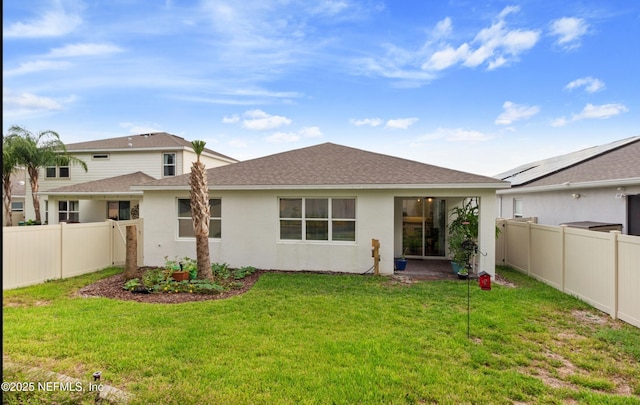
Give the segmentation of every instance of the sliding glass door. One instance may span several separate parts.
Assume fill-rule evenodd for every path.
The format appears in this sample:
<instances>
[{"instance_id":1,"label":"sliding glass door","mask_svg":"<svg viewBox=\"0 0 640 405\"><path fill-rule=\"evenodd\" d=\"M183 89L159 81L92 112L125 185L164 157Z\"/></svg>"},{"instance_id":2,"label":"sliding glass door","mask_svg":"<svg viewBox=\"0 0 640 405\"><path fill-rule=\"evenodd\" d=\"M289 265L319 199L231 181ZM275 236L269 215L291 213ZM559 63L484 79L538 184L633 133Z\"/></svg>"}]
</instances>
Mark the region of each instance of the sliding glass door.
<instances>
[{"instance_id":1,"label":"sliding glass door","mask_svg":"<svg viewBox=\"0 0 640 405\"><path fill-rule=\"evenodd\" d=\"M403 251L406 257L441 257L445 255L445 246L446 208L444 199L416 197L402 199L403 230Z\"/></svg>"}]
</instances>

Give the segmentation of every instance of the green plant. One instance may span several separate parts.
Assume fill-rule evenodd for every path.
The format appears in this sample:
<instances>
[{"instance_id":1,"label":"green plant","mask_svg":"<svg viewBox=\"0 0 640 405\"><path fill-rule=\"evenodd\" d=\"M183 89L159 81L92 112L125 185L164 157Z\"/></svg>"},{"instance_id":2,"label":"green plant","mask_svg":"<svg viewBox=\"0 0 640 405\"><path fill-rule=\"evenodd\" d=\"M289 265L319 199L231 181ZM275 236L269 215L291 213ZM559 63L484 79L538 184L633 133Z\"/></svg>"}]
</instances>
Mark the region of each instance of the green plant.
<instances>
[{"instance_id":1,"label":"green plant","mask_svg":"<svg viewBox=\"0 0 640 405\"><path fill-rule=\"evenodd\" d=\"M133 278L135 279L128 280L123 286L123 289L130 291L133 291L137 288L142 286L142 285L141 281L137 278Z\"/></svg>"},{"instance_id":2,"label":"green plant","mask_svg":"<svg viewBox=\"0 0 640 405\"><path fill-rule=\"evenodd\" d=\"M232 270L233 276L233 278L237 280L242 279L249 275L253 274L256 270L255 268L250 266L246 266L241 268Z\"/></svg>"},{"instance_id":3,"label":"green plant","mask_svg":"<svg viewBox=\"0 0 640 405\"><path fill-rule=\"evenodd\" d=\"M176 271L181 271L182 267L181 261L176 256L172 259L169 259L168 256L165 256L165 267L167 270Z\"/></svg>"},{"instance_id":4,"label":"green plant","mask_svg":"<svg viewBox=\"0 0 640 405\"><path fill-rule=\"evenodd\" d=\"M470 257L473 252L465 243L469 244L470 242L477 243L478 239L479 209L476 199L470 199L463 205L452 208L449 215L452 219L449 224L449 248L452 261L464 267L468 262Z\"/></svg>"},{"instance_id":5,"label":"green plant","mask_svg":"<svg viewBox=\"0 0 640 405\"><path fill-rule=\"evenodd\" d=\"M212 271L214 278L222 279L224 280L228 279L231 275L231 271L227 263L213 263L211 266Z\"/></svg>"},{"instance_id":6,"label":"green plant","mask_svg":"<svg viewBox=\"0 0 640 405\"><path fill-rule=\"evenodd\" d=\"M181 262L183 272L184 271L190 272L189 273L189 280L193 280L197 278L198 270L197 261L188 257L184 257Z\"/></svg>"}]
</instances>

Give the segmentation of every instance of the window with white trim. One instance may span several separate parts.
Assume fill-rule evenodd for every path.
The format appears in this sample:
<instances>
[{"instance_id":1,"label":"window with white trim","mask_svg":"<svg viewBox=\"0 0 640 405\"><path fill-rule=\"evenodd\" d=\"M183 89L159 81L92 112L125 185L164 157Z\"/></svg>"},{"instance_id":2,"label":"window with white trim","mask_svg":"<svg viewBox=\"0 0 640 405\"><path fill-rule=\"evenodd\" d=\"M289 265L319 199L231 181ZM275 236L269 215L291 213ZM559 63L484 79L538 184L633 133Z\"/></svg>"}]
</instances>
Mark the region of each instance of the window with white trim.
<instances>
[{"instance_id":1,"label":"window with white trim","mask_svg":"<svg viewBox=\"0 0 640 405\"><path fill-rule=\"evenodd\" d=\"M178 238L195 238L195 233L193 227L193 222L190 203L190 199L178 199ZM209 233L209 238L217 239L221 238L221 199L209 199L210 212Z\"/></svg>"},{"instance_id":2,"label":"window with white trim","mask_svg":"<svg viewBox=\"0 0 640 405\"><path fill-rule=\"evenodd\" d=\"M24 202L22 201L12 201L11 204L11 211L14 212L23 212L24 210Z\"/></svg>"},{"instance_id":3,"label":"window with white trim","mask_svg":"<svg viewBox=\"0 0 640 405\"><path fill-rule=\"evenodd\" d=\"M79 201L75 200L76 201L71 200L67 201L58 201L58 221L61 222L69 222L67 223L79 222Z\"/></svg>"},{"instance_id":4,"label":"window with white trim","mask_svg":"<svg viewBox=\"0 0 640 405\"><path fill-rule=\"evenodd\" d=\"M513 214L514 218L522 218L523 216L523 201L520 199L514 199L513 202Z\"/></svg>"},{"instance_id":5,"label":"window with white trim","mask_svg":"<svg viewBox=\"0 0 640 405\"><path fill-rule=\"evenodd\" d=\"M280 198L279 203L280 233L280 240L323 241L346 241L351 242L355 241L356 215L356 198L313 198Z\"/></svg>"},{"instance_id":6,"label":"window with white trim","mask_svg":"<svg viewBox=\"0 0 640 405\"><path fill-rule=\"evenodd\" d=\"M45 168L45 177L49 179L54 178L68 178L70 177L70 173L69 166L50 166Z\"/></svg>"},{"instance_id":7,"label":"window with white trim","mask_svg":"<svg viewBox=\"0 0 640 405\"><path fill-rule=\"evenodd\" d=\"M163 156L163 176L175 176L176 174L176 154L174 153L164 153Z\"/></svg>"}]
</instances>

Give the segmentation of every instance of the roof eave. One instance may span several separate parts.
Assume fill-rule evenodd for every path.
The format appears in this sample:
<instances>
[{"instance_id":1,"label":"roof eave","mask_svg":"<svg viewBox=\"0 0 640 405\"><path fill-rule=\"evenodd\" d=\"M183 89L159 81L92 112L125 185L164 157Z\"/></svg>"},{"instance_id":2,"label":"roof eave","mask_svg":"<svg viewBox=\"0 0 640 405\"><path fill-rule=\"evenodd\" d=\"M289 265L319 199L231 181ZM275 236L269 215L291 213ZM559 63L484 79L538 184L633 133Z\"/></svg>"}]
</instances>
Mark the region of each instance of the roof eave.
<instances>
[{"instance_id":1,"label":"roof eave","mask_svg":"<svg viewBox=\"0 0 640 405\"><path fill-rule=\"evenodd\" d=\"M275 184L269 185L210 185L208 190L249 190L253 191L258 190L344 190L362 189L375 190L398 189L501 189L510 188L509 183L500 182L502 183L459 183L437 184L320 184L298 185L279 185ZM191 186L185 185L161 186L131 186L132 190L160 191L183 190L189 190Z\"/></svg>"},{"instance_id":2,"label":"roof eave","mask_svg":"<svg viewBox=\"0 0 640 405\"><path fill-rule=\"evenodd\" d=\"M586 189L608 187L618 187L625 186L640 185L640 177L635 177L636 178L602 180L582 182L576 182L574 183L568 182L560 184L547 185L543 186L530 186L532 187L523 186L519 187L515 186L507 190L498 191L498 194L519 194L541 192L555 191L573 189Z\"/></svg>"}]
</instances>

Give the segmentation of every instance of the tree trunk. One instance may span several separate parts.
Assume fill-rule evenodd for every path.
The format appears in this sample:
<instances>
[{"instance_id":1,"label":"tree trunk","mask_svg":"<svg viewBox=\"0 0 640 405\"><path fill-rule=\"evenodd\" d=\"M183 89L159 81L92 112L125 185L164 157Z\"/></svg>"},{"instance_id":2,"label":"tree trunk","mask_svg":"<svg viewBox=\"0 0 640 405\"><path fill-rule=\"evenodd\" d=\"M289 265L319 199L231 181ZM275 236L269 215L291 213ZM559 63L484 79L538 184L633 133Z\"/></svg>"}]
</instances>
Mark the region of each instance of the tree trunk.
<instances>
[{"instance_id":1,"label":"tree trunk","mask_svg":"<svg viewBox=\"0 0 640 405\"><path fill-rule=\"evenodd\" d=\"M196 243L196 249L198 272L198 278L203 279L213 280L209 251L209 229L210 213L208 189L206 171L204 165L199 161L192 163L192 170L190 175L191 191L191 207Z\"/></svg>"},{"instance_id":2,"label":"tree trunk","mask_svg":"<svg viewBox=\"0 0 640 405\"><path fill-rule=\"evenodd\" d=\"M127 225L126 228L126 258L124 276L125 280L127 281L138 277L137 254L137 229L136 225Z\"/></svg>"},{"instance_id":3,"label":"tree trunk","mask_svg":"<svg viewBox=\"0 0 640 405\"><path fill-rule=\"evenodd\" d=\"M28 167L28 172L30 180L31 189L33 206L35 213L35 220L37 223L41 223L40 202L37 193L39 191L38 176L38 168Z\"/></svg>"},{"instance_id":4,"label":"tree trunk","mask_svg":"<svg viewBox=\"0 0 640 405\"><path fill-rule=\"evenodd\" d=\"M3 199L5 214L5 226L13 226L12 222L11 201L11 187L10 174L3 177Z\"/></svg>"}]
</instances>

